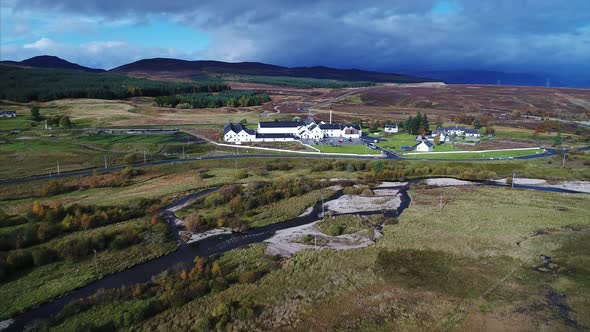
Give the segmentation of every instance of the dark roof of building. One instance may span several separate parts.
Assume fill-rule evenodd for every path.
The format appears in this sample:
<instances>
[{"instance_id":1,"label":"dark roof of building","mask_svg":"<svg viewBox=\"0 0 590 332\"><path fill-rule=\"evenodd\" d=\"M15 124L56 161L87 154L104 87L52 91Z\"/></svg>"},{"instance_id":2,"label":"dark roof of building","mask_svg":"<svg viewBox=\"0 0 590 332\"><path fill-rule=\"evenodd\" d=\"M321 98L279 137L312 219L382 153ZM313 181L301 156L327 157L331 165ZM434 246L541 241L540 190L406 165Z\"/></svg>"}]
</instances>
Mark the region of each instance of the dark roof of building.
<instances>
[{"instance_id":1,"label":"dark roof of building","mask_svg":"<svg viewBox=\"0 0 590 332\"><path fill-rule=\"evenodd\" d=\"M319 125L321 130L337 130L337 129L341 130L347 128L353 128L358 130L362 130L361 129L360 125L356 124L338 124L340 123L328 124L324 123Z\"/></svg>"},{"instance_id":2,"label":"dark roof of building","mask_svg":"<svg viewBox=\"0 0 590 332\"><path fill-rule=\"evenodd\" d=\"M425 144L429 147L433 147L434 146L433 143L429 142L431 141L425 140L421 142ZM420 142L418 145L421 144Z\"/></svg>"},{"instance_id":3,"label":"dark roof of building","mask_svg":"<svg viewBox=\"0 0 590 332\"><path fill-rule=\"evenodd\" d=\"M242 131L242 130L251 135L255 135L257 131L246 128L243 124L239 123L234 124L230 122L228 122L224 127L224 135L231 131L235 132L233 133L238 133Z\"/></svg>"},{"instance_id":4,"label":"dark roof of building","mask_svg":"<svg viewBox=\"0 0 590 332\"><path fill-rule=\"evenodd\" d=\"M385 128L396 128L399 127L395 124L387 124L386 123Z\"/></svg>"},{"instance_id":5,"label":"dark roof of building","mask_svg":"<svg viewBox=\"0 0 590 332\"><path fill-rule=\"evenodd\" d=\"M465 133L476 134L480 133L479 132L479 130L475 129L467 129L466 128Z\"/></svg>"},{"instance_id":6,"label":"dark roof of building","mask_svg":"<svg viewBox=\"0 0 590 332\"><path fill-rule=\"evenodd\" d=\"M311 125L308 129L311 131L313 131L317 126L315 123Z\"/></svg>"},{"instance_id":7,"label":"dark roof of building","mask_svg":"<svg viewBox=\"0 0 590 332\"><path fill-rule=\"evenodd\" d=\"M262 128L294 128L304 125L304 123L300 122L259 122L259 126Z\"/></svg>"},{"instance_id":8,"label":"dark roof of building","mask_svg":"<svg viewBox=\"0 0 590 332\"><path fill-rule=\"evenodd\" d=\"M296 137L292 134L266 134L256 133L256 138L262 138L260 139L269 138L294 138Z\"/></svg>"},{"instance_id":9,"label":"dark roof of building","mask_svg":"<svg viewBox=\"0 0 590 332\"><path fill-rule=\"evenodd\" d=\"M16 111L2 110L0 110L0 114L16 114Z\"/></svg>"}]
</instances>

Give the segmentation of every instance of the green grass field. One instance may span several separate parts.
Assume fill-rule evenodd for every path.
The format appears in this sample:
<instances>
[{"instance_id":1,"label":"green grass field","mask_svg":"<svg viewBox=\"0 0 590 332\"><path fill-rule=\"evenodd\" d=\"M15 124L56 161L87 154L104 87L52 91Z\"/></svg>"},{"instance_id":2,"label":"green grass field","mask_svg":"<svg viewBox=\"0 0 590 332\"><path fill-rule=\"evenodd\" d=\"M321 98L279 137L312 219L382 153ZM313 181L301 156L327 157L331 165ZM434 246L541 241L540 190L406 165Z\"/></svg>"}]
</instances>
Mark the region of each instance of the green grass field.
<instances>
[{"instance_id":1,"label":"green grass field","mask_svg":"<svg viewBox=\"0 0 590 332\"><path fill-rule=\"evenodd\" d=\"M365 145L348 145L340 146L320 145L316 145L312 147L319 149L323 153L332 153L355 154L368 154L377 155L382 153L380 151L371 149Z\"/></svg>"},{"instance_id":2,"label":"green grass field","mask_svg":"<svg viewBox=\"0 0 590 332\"><path fill-rule=\"evenodd\" d=\"M402 149L403 146L407 146L412 147L418 143L416 140L416 136L403 133L380 137L387 141L376 143L379 147L392 151L400 152L401 153L406 151ZM435 151L438 152L453 151L452 145L448 144L444 144L435 146ZM461 146L455 146L455 150L461 150Z\"/></svg>"},{"instance_id":3,"label":"green grass field","mask_svg":"<svg viewBox=\"0 0 590 332\"><path fill-rule=\"evenodd\" d=\"M407 158L424 159L458 159L456 160L465 159L486 159L495 158L493 159L516 157L524 156L533 155L544 152L543 149L533 148L533 149L510 151L503 151L477 152L449 153L438 154L436 153L423 153L409 154L403 155Z\"/></svg>"},{"instance_id":4,"label":"green grass field","mask_svg":"<svg viewBox=\"0 0 590 332\"><path fill-rule=\"evenodd\" d=\"M0 131L22 130L27 129L31 127L31 121L26 116L18 113L16 118L0 118Z\"/></svg>"}]
</instances>

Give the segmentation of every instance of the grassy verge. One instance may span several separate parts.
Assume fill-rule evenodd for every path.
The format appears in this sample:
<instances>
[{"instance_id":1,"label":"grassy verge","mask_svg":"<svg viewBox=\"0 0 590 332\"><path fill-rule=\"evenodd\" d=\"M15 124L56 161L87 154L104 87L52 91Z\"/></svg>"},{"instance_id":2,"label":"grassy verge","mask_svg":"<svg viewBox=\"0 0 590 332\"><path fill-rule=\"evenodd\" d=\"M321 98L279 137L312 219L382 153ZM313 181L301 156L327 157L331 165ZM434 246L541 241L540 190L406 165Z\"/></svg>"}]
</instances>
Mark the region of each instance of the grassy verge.
<instances>
[{"instance_id":1,"label":"grassy verge","mask_svg":"<svg viewBox=\"0 0 590 332\"><path fill-rule=\"evenodd\" d=\"M356 145L346 146L348 145L340 146L318 145L313 146L323 153L333 153L356 154L367 154L378 155L382 153L377 150L370 149L365 145Z\"/></svg>"},{"instance_id":2,"label":"grassy verge","mask_svg":"<svg viewBox=\"0 0 590 332\"><path fill-rule=\"evenodd\" d=\"M543 149L533 148L534 149L518 150L514 150L508 151L504 150L485 152L475 152L449 153L427 153L407 154L404 156L408 158L423 159L487 159L494 158L494 159L526 156L538 154L544 152Z\"/></svg>"}]
</instances>

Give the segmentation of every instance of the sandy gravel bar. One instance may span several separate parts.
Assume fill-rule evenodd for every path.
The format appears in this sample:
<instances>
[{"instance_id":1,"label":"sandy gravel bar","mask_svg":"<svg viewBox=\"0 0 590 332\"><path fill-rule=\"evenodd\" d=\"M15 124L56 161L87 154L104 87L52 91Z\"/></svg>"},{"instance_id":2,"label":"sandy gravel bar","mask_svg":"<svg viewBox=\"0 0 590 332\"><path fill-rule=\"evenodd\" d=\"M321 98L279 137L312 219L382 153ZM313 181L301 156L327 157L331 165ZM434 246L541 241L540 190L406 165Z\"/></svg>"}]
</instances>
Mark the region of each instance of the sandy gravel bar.
<instances>
[{"instance_id":1,"label":"sandy gravel bar","mask_svg":"<svg viewBox=\"0 0 590 332\"><path fill-rule=\"evenodd\" d=\"M542 187L547 187L564 189L568 190L577 191L583 193L590 193L590 181L566 181L553 184L548 183L545 179L520 178L516 177L514 184L537 186ZM495 181L497 183L504 184L508 183L506 178Z\"/></svg>"},{"instance_id":2,"label":"sandy gravel bar","mask_svg":"<svg viewBox=\"0 0 590 332\"><path fill-rule=\"evenodd\" d=\"M328 210L339 214L361 212L385 210L395 210L400 206L401 200L400 196L397 192L395 196L384 196L366 197L360 196L344 195L338 199L330 201L324 204L324 207Z\"/></svg>"},{"instance_id":3,"label":"sandy gravel bar","mask_svg":"<svg viewBox=\"0 0 590 332\"><path fill-rule=\"evenodd\" d=\"M427 179L425 180L427 185L436 186L457 186L472 185L475 183L468 181L460 180L452 178L433 178L431 179Z\"/></svg>"},{"instance_id":4,"label":"sandy gravel bar","mask_svg":"<svg viewBox=\"0 0 590 332\"><path fill-rule=\"evenodd\" d=\"M363 230L357 233L332 237L318 231L315 226L319 221L313 223L277 231L274 236L264 241L267 244L266 255L279 255L283 257L288 257L299 251L306 249L319 250L329 249L336 250L346 250L367 247L376 243L368 237L369 232L377 232L373 230ZM322 240L322 242L327 241L324 245L317 246L296 242L306 235L310 235ZM379 238L381 234L375 234L375 238Z\"/></svg>"}]
</instances>

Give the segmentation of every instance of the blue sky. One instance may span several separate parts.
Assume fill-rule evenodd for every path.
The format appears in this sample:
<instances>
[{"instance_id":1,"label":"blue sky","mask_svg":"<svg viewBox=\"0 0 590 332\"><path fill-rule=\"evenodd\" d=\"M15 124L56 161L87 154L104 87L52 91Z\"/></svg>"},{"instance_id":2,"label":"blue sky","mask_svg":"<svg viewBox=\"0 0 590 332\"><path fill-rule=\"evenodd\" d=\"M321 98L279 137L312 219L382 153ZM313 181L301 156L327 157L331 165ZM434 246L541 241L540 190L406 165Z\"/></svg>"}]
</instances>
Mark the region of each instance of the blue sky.
<instances>
[{"instance_id":1,"label":"blue sky","mask_svg":"<svg viewBox=\"0 0 590 332\"><path fill-rule=\"evenodd\" d=\"M35 55L52 54L83 65L108 69L143 58L168 57L187 59L213 59L225 61L257 61L289 66L319 65L387 71L405 71L464 69L478 69L514 72L556 73L587 78L590 68L590 1L586 0L477 0L374 0L354 1L308 0L291 1L257 0L246 1L238 0L193 1L174 0L2 0L0 7L0 59L21 60Z\"/></svg>"}]
</instances>

